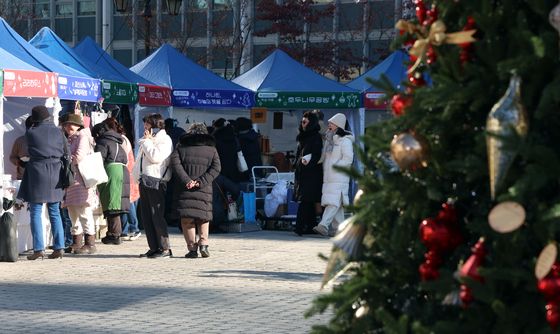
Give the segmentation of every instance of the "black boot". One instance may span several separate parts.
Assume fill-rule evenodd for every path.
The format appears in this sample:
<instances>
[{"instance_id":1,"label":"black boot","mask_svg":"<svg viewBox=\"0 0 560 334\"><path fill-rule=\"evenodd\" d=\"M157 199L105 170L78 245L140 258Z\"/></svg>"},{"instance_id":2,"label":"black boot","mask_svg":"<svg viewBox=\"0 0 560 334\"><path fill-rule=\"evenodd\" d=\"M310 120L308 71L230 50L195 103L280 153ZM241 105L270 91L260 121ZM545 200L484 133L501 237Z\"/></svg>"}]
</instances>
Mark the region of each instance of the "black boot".
<instances>
[{"instance_id":1,"label":"black boot","mask_svg":"<svg viewBox=\"0 0 560 334\"><path fill-rule=\"evenodd\" d=\"M209 250L208 249L208 245L200 245L199 248L201 255L201 257L206 258L210 256Z\"/></svg>"}]
</instances>

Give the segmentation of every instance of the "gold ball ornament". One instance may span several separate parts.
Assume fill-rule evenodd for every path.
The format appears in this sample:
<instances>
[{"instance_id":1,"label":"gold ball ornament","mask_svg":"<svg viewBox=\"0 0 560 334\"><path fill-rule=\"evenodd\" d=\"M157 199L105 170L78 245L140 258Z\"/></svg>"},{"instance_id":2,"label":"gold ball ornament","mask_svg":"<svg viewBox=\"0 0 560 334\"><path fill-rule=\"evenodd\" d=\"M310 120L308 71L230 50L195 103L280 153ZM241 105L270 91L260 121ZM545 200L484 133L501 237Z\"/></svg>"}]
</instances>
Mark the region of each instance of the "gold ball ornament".
<instances>
[{"instance_id":1,"label":"gold ball ornament","mask_svg":"<svg viewBox=\"0 0 560 334\"><path fill-rule=\"evenodd\" d=\"M507 201L498 204L491 210L488 216L488 221L493 230L500 233L508 233L514 231L520 227L525 221L526 215L525 209L518 203L511 201Z\"/></svg>"},{"instance_id":2,"label":"gold ball ornament","mask_svg":"<svg viewBox=\"0 0 560 334\"><path fill-rule=\"evenodd\" d=\"M553 242L551 242L542 250L537 259L535 267L535 277L540 280L547 276L556 260L558 253L557 245Z\"/></svg>"},{"instance_id":3,"label":"gold ball ornament","mask_svg":"<svg viewBox=\"0 0 560 334\"><path fill-rule=\"evenodd\" d=\"M402 170L414 170L421 167L427 167L428 163L427 161L428 157L428 145L426 140L421 136L413 132L408 132L395 135L391 143L391 153L392 157L400 168Z\"/></svg>"}]
</instances>

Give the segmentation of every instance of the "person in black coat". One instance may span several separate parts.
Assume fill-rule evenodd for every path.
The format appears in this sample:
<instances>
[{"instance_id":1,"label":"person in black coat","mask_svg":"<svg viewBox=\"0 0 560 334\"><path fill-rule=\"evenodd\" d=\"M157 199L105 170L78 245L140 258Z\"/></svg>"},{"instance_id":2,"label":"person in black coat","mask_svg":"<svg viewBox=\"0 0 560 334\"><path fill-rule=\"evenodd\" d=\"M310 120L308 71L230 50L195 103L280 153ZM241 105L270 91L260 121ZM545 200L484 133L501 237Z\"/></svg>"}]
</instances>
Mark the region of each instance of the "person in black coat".
<instances>
[{"instance_id":1,"label":"person in black coat","mask_svg":"<svg viewBox=\"0 0 560 334\"><path fill-rule=\"evenodd\" d=\"M295 199L299 202L297 214L295 232L299 235L313 233L313 227L317 225L315 203L321 202L323 175L323 169L321 164L319 164L323 147L323 141L320 132L320 125L316 114L311 112L306 112L303 116L296 139L298 143L295 168Z\"/></svg>"},{"instance_id":2,"label":"person in black coat","mask_svg":"<svg viewBox=\"0 0 560 334\"><path fill-rule=\"evenodd\" d=\"M122 135L111 129L109 125L104 122L93 126L92 133L96 143L94 151L101 153L108 178L108 182L98 185L99 196L105 218L108 223L106 236L100 240L105 244L112 244L117 245L121 243L122 226L121 224L120 215L129 211L130 207L130 175L126 166L127 162L127 154L122 146L123 140Z\"/></svg>"},{"instance_id":3,"label":"person in black coat","mask_svg":"<svg viewBox=\"0 0 560 334\"><path fill-rule=\"evenodd\" d=\"M260 144L259 140L260 136L252 127L252 123L250 119L244 117L240 117L236 119L237 137L246 162L248 167L248 171L243 173L242 176L243 180L249 180L251 175L252 167L255 166L261 166L263 165L262 161Z\"/></svg>"},{"instance_id":4,"label":"person in black coat","mask_svg":"<svg viewBox=\"0 0 560 334\"><path fill-rule=\"evenodd\" d=\"M28 261L44 257L45 246L43 234L42 211L43 206L46 202L53 236L53 253L47 256L52 259L62 258L64 246L64 234L60 212L60 204L64 195L64 190L60 182L62 165L61 158L68 151L68 143L61 129L56 127L49 112L45 106L34 106L32 110L31 121L33 125L25 132L30 160L27 162L19 192L17 197L29 203L30 223L33 239L34 254L27 256Z\"/></svg>"},{"instance_id":5,"label":"person in black coat","mask_svg":"<svg viewBox=\"0 0 560 334\"><path fill-rule=\"evenodd\" d=\"M188 252L184 257L191 258L197 258L199 249L203 258L209 256L208 245L209 224L212 219L212 184L214 180L220 173L220 160L215 147L215 139L207 133L206 125L199 123L192 123L185 135L181 137L177 146L170 158L170 166L178 181L176 185L178 193L177 208L180 216L183 233L187 244ZM197 243L195 231L198 227L200 237Z\"/></svg>"},{"instance_id":6,"label":"person in black coat","mask_svg":"<svg viewBox=\"0 0 560 334\"><path fill-rule=\"evenodd\" d=\"M216 142L216 149L218 153L221 165L220 175L216 179L213 184L213 228L218 224L227 222L226 210L228 201L227 194L229 193L234 201L238 198L240 191L238 184L242 177L237 166L237 152L241 149L237 140L233 126L223 118L219 118L213 122L213 130L212 134Z\"/></svg>"}]
</instances>

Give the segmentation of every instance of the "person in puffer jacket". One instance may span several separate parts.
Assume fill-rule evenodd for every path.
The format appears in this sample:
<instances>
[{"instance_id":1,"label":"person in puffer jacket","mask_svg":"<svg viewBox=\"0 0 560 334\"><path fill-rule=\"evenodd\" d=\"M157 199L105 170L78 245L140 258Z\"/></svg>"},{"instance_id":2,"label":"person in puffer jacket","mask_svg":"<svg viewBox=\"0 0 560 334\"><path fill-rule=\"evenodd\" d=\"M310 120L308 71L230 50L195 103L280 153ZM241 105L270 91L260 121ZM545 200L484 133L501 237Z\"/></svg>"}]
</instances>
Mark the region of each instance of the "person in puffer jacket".
<instances>
[{"instance_id":1,"label":"person in puffer jacket","mask_svg":"<svg viewBox=\"0 0 560 334\"><path fill-rule=\"evenodd\" d=\"M182 229L187 245L188 252L184 257L189 258L197 258L199 249L202 257L209 257L208 243L209 225L212 218L213 181L218 177L221 167L219 156L217 151L214 137L208 134L205 124L199 123L192 123L184 136L181 137L177 146L171 157L170 165L178 182L176 186L178 200L177 207L181 219ZM196 228L199 232L199 241L196 240Z\"/></svg>"},{"instance_id":2,"label":"person in puffer jacket","mask_svg":"<svg viewBox=\"0 0 560 334\"><path fill-rule=\"evenodd\" d=\"M94 151L101 153L108 178L108 183L98 184L99 197L105 218L106 218L108 226L107 235L100 240L105 244L119 245L122 242L120 238L122 230L120 215L129 211L130 207L130 177L126 167L127 161L127 154L122 146L123 140L121 135L115 131L111 129L105 121L94 126L92 130L92 134L96 143Z\"/></svg>"},{"instance_id":3,"label":"person in puffer jacket","mask_svg":"<svg viewBox=\"0 0 560 334\"><path fill-rule=\"evenodd\" d=\"M325 151L325 158L323 164L323 183L322 190L321 205L325 207L321 221L313 230L319 234L324 236L328 236L329 228L334 221L337 227L344 219L344 210L343 206L349 204L349 187L350 177L346 174L335 169L335 167L351 167L354 157L353 146L354 137L350 132L345 130L346 120L345 114L338 113L328 120L328 129L326 136L324 151Z\"/></svg>"}]
</instances>

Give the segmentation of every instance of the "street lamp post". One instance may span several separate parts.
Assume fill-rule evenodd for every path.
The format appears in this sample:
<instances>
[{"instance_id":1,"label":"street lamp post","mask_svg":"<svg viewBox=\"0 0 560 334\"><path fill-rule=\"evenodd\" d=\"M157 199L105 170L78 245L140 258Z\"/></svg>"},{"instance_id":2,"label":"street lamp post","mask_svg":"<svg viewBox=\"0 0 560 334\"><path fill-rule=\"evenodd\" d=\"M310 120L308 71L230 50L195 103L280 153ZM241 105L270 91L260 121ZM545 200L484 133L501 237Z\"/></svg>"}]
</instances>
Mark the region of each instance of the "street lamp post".
<instances>
[{"instance_id":1,"label":"street lamp post","mask_svg":"<svg viewBox=\"0 0 560 334\"><path fill-rule=\"evenodd\" d=\"M179 14L180 9L182 1L183 0L167 0L167 4L168 12L169 14L175 16Z\"/></svg>"},{"instance_id":2,"label":"street lamp post","mask_svg":"<svg viewBox=\"0 0 560 334\"><path fill-rule=\"evenodd\" d=\"M142 15L144 19L145 30L144 33L144 38L145 56L147 57L150 53L150 42L151 20L152 15L151 6L151 0L145 0L144 9ZM178 15L183 0L167 0L167 5L169 15ZM122 13L127 11L128 7L128 0L114 0L116 11Z\"/></svg>"},{"instance_id":3,"label":"street lamp post","mask_svg":"<svg viewBox=\"0 0 560 334\"><path fill-rule=\"evenodd\" d=\"M116 11L122 13L127 11L128 7L128 0L114 0L115 7Z\"/></svg>"},{"instance_id":4,"label":"street lamp post","mask_svg":"<svg viewBox=\"0 0 560 334\"><path fill-rule=\"evenodd\" d=\"M146 56L147 58L150 53L150 26L152 14L151 11L151 0L146 0L144 9L143 14L145 26L144 38L145 54L145 58Z\"/></svg>"}]
</instances>

